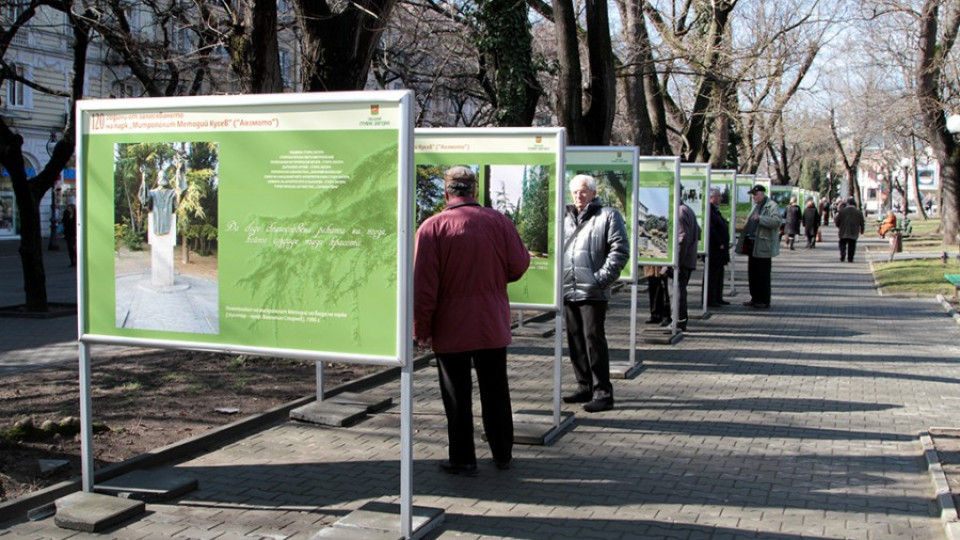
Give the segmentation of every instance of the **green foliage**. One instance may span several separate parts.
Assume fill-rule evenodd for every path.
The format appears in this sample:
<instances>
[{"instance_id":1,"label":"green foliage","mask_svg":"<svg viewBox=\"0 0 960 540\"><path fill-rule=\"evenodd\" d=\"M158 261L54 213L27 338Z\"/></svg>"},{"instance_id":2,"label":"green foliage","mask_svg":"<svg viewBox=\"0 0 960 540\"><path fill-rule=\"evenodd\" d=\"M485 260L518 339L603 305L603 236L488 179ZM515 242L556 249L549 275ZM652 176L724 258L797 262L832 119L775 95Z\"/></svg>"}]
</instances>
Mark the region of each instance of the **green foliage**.
<instances>
[{"instance_id":1,"label":"green foliage","mask_svg":"<svg viewBox=\"0 0 960 540\"><path fill-rule=\"evenodd\" d=\"M805 159L802 163L800 179L798 184L800 188L819 192L820 190L823 173L819 161L812 159Z\"/></svg>"},{"instance_id":2,"label":"green foliage","mask_svg":"<svg viewBox=\"0 0 960 540\"><path fill-rule=\"evenodd\" d=\"M426 219L442 210L445 203L442 179L445 171L445 167L417 165L416 170L416 220L417 226L421 225Z\"/></svg>"},{"instance_id":3,"label":"green foliage","mask_svg":"<svg viewBox=\"0 0 960 540\"><path fill-rule=\"evenodd\" d=\"M517 220L520 237L530 251L540 253L548 253L548 227L550 202L549 197L549 167L535 166L526 170L523 181L522 192L523 207L519 209L519 216Z\"/></svg>"},{"instance_id":4,"label":"green foliage","mask_svg":"<svg viewBox=\"0 0 960 540\"><path fill-rule=\"evenodd\" d=\"M144 247L144 239L142 233L135 230L126 221L119 224L115 224L115 251L119 251L120 247L124 246L131 251L142 251Z\"/></svg>"},{"instance_id":5,"label":"green foliage","mask_svg":"<svg viewBox=\"0 0 960 540\"><path fill-rule=\"evenodd\" d=\"M907 260L897 260L887 263L878 263L874 265L874 275L878 285L884 293L911 293L931 295L941 294L945 296L953 296L954 286L945 280L944 274L955 273L960 273L960 263L951 260L945 265L938 259L909 259Z\"/></svg>"}]
</instances>

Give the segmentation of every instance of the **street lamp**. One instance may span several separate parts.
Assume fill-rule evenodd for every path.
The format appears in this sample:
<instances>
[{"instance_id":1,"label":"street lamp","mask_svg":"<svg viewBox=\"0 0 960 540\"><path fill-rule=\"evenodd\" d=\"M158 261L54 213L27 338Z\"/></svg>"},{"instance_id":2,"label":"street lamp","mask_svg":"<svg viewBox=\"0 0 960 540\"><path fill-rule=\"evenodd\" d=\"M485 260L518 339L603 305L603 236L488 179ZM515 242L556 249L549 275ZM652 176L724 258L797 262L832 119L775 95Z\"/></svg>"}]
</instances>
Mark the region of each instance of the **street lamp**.
<instances>
[{"instance_id":1,"label":"street lamp","mask_svg":"<svg viewBox=\"0 0 960 540\"><path fill-rule=\"evenodd\" d=\"M57 228L57 222L56 201L60 188L58 187L51 192L50 209L50 230L48 246L48 251L54 251L59 250L59 245L56 238ZM45 146L48 156L52 157L58 141L56 132L51 132L50 137Z\"/></svg>"}]
</instances>

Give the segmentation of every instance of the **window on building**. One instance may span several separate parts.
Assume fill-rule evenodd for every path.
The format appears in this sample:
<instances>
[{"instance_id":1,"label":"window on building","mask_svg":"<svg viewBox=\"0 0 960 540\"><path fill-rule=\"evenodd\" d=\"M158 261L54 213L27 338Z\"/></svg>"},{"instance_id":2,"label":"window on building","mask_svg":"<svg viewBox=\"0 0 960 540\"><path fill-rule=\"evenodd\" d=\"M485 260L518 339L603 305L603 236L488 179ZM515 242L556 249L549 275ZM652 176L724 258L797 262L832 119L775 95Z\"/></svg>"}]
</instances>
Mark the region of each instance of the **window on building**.
<instances>
[{"instance_id":1,"label":"window on building","mask_svg":"<svg viewBox=\"0 0 960 540\"><path fill-rule=\"evenodd\" d=\"M3 4L1 13L4 21L8 23L11 23L17 19L26 9L29 5L29 0L9 0Z\"/></svg>"},{"instance_id":2,"label":"window on building","mask_svg":"<svg viewBox=\"0 0 960 540\"><path fill-rule=\"evenodd\" d=\"M6 82L6 105L10 107L28 107L28 95L27 97L28 88L20 80L8 79ZM10 67L17 76L23 77L25 73L23 66L15 64Z\"/></svg>"},{"instance_id":3,"label":"window on building","mask_svg":"<svg viewBox=\"0 0 960 540\"><path fill-rule=\"evenodd\" d=\"M139 87L136 83L128 81L119 81L115 83L115 95L120 98L135 97L139 97L140 95Z\"/></svg>"},{"instance_id":4,"label":"window on building","mask_svg":"<svg viewBox=\"0 0 960 540\"><path fill-rule=\"evenodd\" d=\"M279 60L282 80L284 87L292 87L292 64L290 52L284 49L280 49L279 54Z\"/></svg>"}]
</instances>

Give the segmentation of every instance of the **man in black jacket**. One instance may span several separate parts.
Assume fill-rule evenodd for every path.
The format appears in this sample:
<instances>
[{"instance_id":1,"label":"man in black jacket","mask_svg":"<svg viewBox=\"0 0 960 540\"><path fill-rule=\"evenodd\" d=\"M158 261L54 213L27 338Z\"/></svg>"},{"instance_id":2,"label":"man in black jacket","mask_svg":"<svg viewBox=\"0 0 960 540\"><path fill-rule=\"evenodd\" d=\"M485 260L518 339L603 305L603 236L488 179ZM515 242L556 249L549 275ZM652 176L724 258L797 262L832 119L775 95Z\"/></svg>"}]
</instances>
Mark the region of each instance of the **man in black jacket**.
<instances>
[{"instance_id":1,"label":"man in black jacket","mask_svg":"<svg viewBox=\"0 0 960 540\"><path fill-rule=\"evenodd\" d=\"M725 267L730 261L729 248L730 237L729 228L729 223L723 216L718 206L721 199L721 191L716 188L711 188L709 198L710 206L710 232L708 240L709 265L707 293L707 307L719 307L730 304L723 299L723 287Z\"/></svg>"},{"instance_id":2,"label":"man in black jacket","mask_svg":"<svg viewBox=\"0 0 960 540\"><path fill-rule=\"evenodd\" d=\"M563 273L562 277L564 318L571 361L578 384L576 391L563 397L565 403L583 403L583 409L588 412L597 412L611 409L614 403L612 387L610 380L608 347L604 330L606 311L612 288L629 259L629 242L623 217L616 209L602 205L596 197L597 187L596 179L587 175L577 175L571 179L569 186L574 204L566 206L564 222Z\"/></svg>"}]
</instances>

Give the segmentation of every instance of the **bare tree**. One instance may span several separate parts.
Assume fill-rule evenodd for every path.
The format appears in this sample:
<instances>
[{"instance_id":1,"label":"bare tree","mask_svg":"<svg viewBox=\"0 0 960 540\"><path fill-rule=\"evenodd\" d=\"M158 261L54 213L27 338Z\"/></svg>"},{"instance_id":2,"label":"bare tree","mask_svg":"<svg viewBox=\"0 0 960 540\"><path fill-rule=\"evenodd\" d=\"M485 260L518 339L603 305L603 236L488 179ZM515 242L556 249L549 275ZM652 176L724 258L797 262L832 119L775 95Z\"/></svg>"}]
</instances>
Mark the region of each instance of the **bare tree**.
<instances>
[{"instance_id":1,"label":"bare tree","mask_svg":"<svg viewBox=\"0 0 960 540\"><path fill-rule=\"evenodd\" d=\"M76 100L82 96L83 86L86 75L86 58L89 44L90 32L83 16L74 12L69 1L32 0L11 25L0 32L0 81L16 81L29 86L36 91L69 98L70 104L68 110L73 111ZM20 243L19 252L24 280L25 310L31 312L49 312L42 252L42 236L39 204L44 195L54 186L59 176L72 157L75 138L75 118L68 114L63 136L57 143L48 162L39 173L31 178L27 177L23 148L24 138L9 128L5 120L0 116L0 164L8 171L16 198L20 222ZM22 76L5 61L7 51L13 39L36 14L41 4L63 13L72 31L72 55L73 59L69 93L65 93L39 84Z\"/></svg>"}]
</instances>

